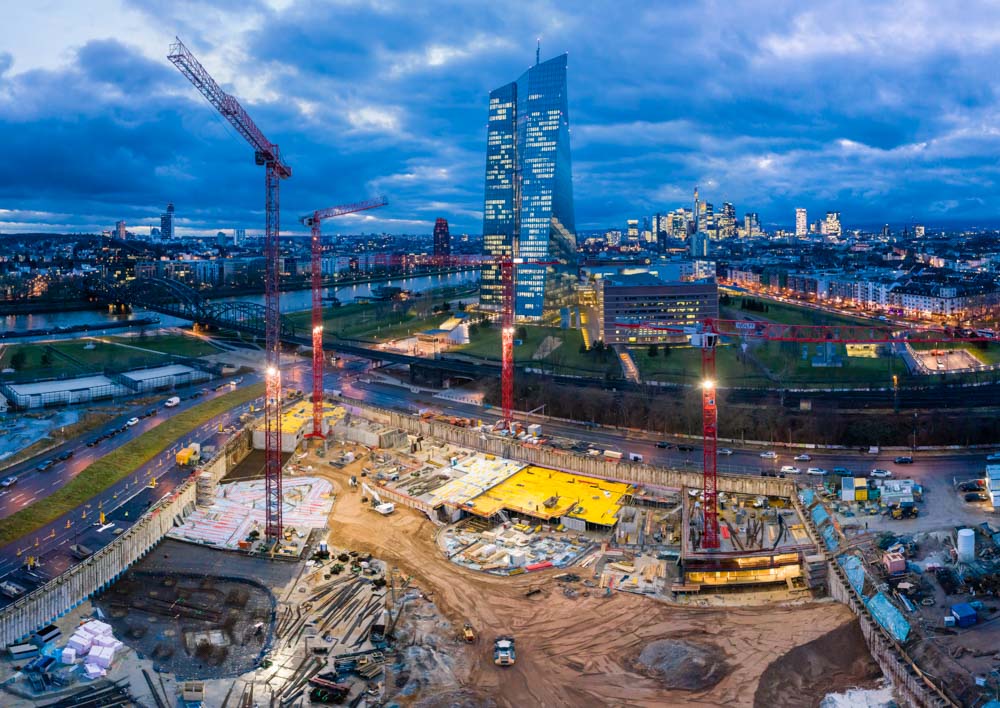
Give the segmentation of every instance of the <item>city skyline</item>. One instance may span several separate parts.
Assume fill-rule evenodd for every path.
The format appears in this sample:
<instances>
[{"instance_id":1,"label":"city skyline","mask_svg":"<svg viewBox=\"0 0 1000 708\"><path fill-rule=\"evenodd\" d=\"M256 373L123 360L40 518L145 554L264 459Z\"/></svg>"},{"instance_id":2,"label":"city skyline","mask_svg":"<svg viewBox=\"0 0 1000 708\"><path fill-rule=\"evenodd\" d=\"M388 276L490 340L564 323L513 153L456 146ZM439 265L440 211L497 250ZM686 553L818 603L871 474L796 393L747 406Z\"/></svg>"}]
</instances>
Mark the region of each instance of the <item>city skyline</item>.
<instances>
[{"instance_id":1,"label":"city skyline","mask_svg":"<svg viewBox=\"0 0 1000 708\"><path fill-rule=\"evenodd\" d=\"M942 9L924 3L760 8L744 4L627 13L608 3L577 11L522 6L500 15L443 4L407 14L401 6L333 8L299 1L212 9L213 22L194 26L171 7L105 0L86 12L66 3L53 30L50 13L28 7L15 8L0 37L0 134L9 146L7 175L0 183L0 231L102 231L123 220L131 226L156 226L166 202L177 204L177 233L213 233L220 227L258 229L262 220L253 165L207 107L190 111L195 101L163 58L174 33L188 38L232 93L248 104L297 169L282 198L293 213L333 198L389 191L394 205L382 213L344 222L345 231L429 232L437 216L447 217L455 232L477 233L481 223L486 97L492 86L530 65L539 34L545 54L570 52L569 103L574 115L575 189L578 229L600 228L685 204L692 185L700 184L708 198L761 214L761 223L791 226L795 207L844 213L846 227L885 223L996 224L992 200L996 185L993 88L987 69L1000 46L983 28L998 16L986 3L969 7L977 22L960 22ZM431 29L443 10L456 16L467 35L442 41ZM670 35L675 52L651 52L650 41ZM310 36L304 27L330 27L327 35ZM690 38L669 31L679 25L693 28ZM694 22L710 10L715 22ZM285 218L285 231L297 230L294 220ZM599 41L608 32L619 40Z\"/></svg>"}]
</instances>

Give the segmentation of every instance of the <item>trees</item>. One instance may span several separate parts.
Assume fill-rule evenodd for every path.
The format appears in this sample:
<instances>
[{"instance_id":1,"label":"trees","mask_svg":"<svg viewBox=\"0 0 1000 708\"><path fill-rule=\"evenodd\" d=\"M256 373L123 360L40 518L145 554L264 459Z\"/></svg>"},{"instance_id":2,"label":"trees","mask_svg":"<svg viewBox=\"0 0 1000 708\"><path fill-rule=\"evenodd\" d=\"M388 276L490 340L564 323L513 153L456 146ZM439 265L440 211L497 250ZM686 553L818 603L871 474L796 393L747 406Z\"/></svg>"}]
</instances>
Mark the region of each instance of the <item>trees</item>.
<instances>
[{"instance_id":1,"label":"trees","mask_svg":"<svg viewBox=\"0 0 1000 708\"><path fill-rule=\"evenodd\" d=\"M23 349L18 349L12 356L10 361L11 367L18 371L22 370L26 363L27 357Z\"/></svg>"},{"instance_id":2,"label":"trees","mask_svg":"<svg viewBox=\"0 0 1000 708\"><path fill-rule=\"evenodd\" d=\"M649 345L648 352L648 357L654 357L658 356L659 350L658 344L653 343Z\"/></svg>"},{"instance_id":3,"label":"trees","mask_svg":"<svg viewBox=\"0 0 1000 708\"><path fill-rule=\"evenodd\" d=\"M46 368L51 366L53 361L51 352L47 348L42 354L40 358L40 362L41 366Z\"/></svg>"},{"instance_id":4,"label":"trees","mask_svg":"<svg viewBox=\"0 0 1000 708\"><path fill-rule=\"evenodd\" d=\"M526 327L522 325L518 327L517 332L517 338L521 340L522 342L526 342L528 337L528 333Z\"/></svg>"}]
</instances>

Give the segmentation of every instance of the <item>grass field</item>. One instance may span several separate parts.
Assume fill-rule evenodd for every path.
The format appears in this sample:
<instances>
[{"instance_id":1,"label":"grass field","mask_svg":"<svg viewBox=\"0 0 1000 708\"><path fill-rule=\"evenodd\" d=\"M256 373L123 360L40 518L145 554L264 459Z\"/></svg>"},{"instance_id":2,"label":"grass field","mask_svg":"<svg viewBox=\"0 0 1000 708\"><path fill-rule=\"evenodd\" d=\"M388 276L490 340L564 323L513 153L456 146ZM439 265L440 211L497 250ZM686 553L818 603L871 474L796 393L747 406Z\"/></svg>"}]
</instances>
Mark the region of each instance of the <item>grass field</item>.
<instances>
[{"instance_id":1,"label":"grass field","mask_svg":"<svg viewBox=\"0 0 1000 708\"><path fill-rule=\"evenodd\" d=\"M526 336L521 345L515 347L514 351L515 361L522 364L537 363L538 366L564 373L580 373L589 372L604 375L609 368L615 372L621 372L615 353L608 351L602 360L596 352L580 352L583 341L582 334L579 330L548 326L523 325ZM500 360L501 343L499 326L495 325L488 328L477 327L475 333L470 333L470 343L454 350L463 354L496 361ZM543 341L550 336L563 342L546 357L536 360L534 357Z\"/></svg>"},{"instance_id":2,"label":"grass field","mask_svg":"<svg viewBox=\"0 0 1000 708\"><path fill-rule=\"evenodd\" d=\"M740 309L741 296L733 296L729 305L720 307L721 317L731 319L741 319L746 316L768 320L779 323L793 325L871 325L876 323L869 319L837 314L812 308L767 300L760 298L747 298L767 305L769 311L763 312Z\"/></svg>"},{"instance_id":3,"label":"grass field","mask_svg":"<svg viewBox=\"0 0 1000 708\"><path fill-rule=\"evenodd\" d=\"M13 514L0 524L0 546L10 543L42 527L91 499L96 495L131 474L170 446L179 438L225 411L263 395L263 384L256 384L226 394L177 414L148 432L118 448L91 465L63 487L39 502Z\"/></svg>"},{"instance_id":4,"label":"grass field","mask_svg":"<svg viewBox=\"0 0 1000 708\"><path fill-rule=\"evenodd\" d=\"M631 354L644 380L692 384L702 380L702 355L700 349L687 346L669 347L669 355L666 348L661 346L656 357L650 357L648 347L631 349ZM741 361L737 347L724 345L716 350L716 372L720 386L753 386L769 384L769 380L752 361Z\"/></svg>"},{"instance_id":5,"label":"grass field","mask_svg":"<svg viewBox=\"0 0 1000 708\"><path fill-rule=\"evenodd\" d=\"M808 345L807 358L802 357L803 344L766 342L753 347L751 351L756 359L768 369L779 381L802 385L847 384L868 384L889 387L892 383L892 376L897 375L900 386L913 379L902 360L898 358L892 360L888 357L871 358L847 357L845 345L834 345L835 353L841 357L842 367L815 367L810 363L817 352L816 345Z\"/></svg>"},{"instance_id":6,"label":"grass field","mask_svg":"<svg viewBox=\"0 0 1000 708\"><path fill-rule=\"evenodd\" d=\"M221 351L208 341L197 337L178 334L167 334L165 335L155 335L128 337L111 337L110 340L116 343L144 349L149 349L164 354L196 358L218 353Z\"/></svg>"},{"instance_id":7,"label":"grass field","mask_svg":"<svg viewBox=\"0 0 1000 708\"><path fill-rule=\"evenodd\" d=\"M51 344L20 344L5 346L0 357L0 368L17 368L19 373L29 373L40 376L48 374L101 372L105 367L124 368L134 368L169 362L169 358L161 354L141 352L111 344L86 340L52 342ZM24 352L24 363L19 367L14 367L17 352ZM87 344L93 344L94 348L88 349Z\"/></svg>"}]
</instances>

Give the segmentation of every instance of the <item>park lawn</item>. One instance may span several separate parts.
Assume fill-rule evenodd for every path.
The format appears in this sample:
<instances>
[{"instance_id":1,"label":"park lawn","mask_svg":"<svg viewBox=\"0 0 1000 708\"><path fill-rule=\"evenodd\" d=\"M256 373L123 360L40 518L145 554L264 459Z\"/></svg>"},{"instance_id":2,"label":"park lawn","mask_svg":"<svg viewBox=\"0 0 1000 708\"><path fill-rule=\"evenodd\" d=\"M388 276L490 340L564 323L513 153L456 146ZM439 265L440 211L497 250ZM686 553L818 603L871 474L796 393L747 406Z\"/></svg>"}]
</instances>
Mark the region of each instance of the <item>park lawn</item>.
<instances>
[{"instance_id":1,"label":"park lawn","mask_svg":"<svg viewBox=\"0 0 1000 708\"><path fill-rule=\"evenodd\" d=\"M896 375L900 385L912 379L904 362L898 357L891 361L889 357L869 358L846 356L846 345L834 345L843 362L842 367L813 367L811 362L816 353L816 345L803 345L795 343L763 342L751 348L750 353L773 373L779 381L797 385L820 386L835 384L863 384L890 387L892 383L892 376ZM802 346L809 346L807 359L802 358Z\"/></svg>"},{"instance_id":2,"label":"park lawn","mask_svg":"<svg viewBox=\"0 0 1000 708\"><path fill-rule=\"evenodd\" d=\"M455 314L451 312L433 314L427 317L417 317L408 313L406 318L395 324L379 326L377 330L367 332L367 336L386 341L404 338L431 329L436 329Z\"/></svg>"},{"instance_id":3,"label":"park lawn","mask_svg":"<svg viewBox=\"0 0 1000 708\"><path fill-rule=\"evenodd\" d=\"M701 349L685 345L669 347L669 354L664 353L668 347L660 346L656 356L649 356L649 347L634 347L629 350L644 380L690 384L702 381L702 354ZM716 349L716 375L720 387L735 386L757 386L772 383L753 363L740 361L738 349L730 345L722 345Z\"/></svg>"},{"instance_id":4,"label":"park lawn","mask_svg":"<svg viewBox=\"0 0 1000 708\"><path fill-rule=\"evenodd\" d=\"M751 310L742 310L739 305L740 297L732 297L731 304L720 308L724 317L738 320L748 316L772 321L777 323L793 325L865 325L872 326L880 323L871 319L836 314L821 310L779 302L762 298L749 298L759 303L766 304L768 308L768 312L762 312Z\"/></svg>"},{"instance_id":5,"label":"park lawn","mask_svg":"<svg viewBox=\"0 0 1000 708\"><path fill-rule=\"evenodd\" d=\"M1000 344L990 343L985 343L985 347L975 342L952 342L948 343L912 343L913 349L921 351L942 350L957 350L964 349L971 355L985 365L992 365L1000 363Z\"/></svg>"},{"instance_id":6,"label":"park lawn","mask_svg":"<svg viewBox=\"0 0 1000 708\"><path fill-rule=\"evenodd\" d=\"M91 371L101 371L106 368L113 368L118 370L170 363L170 358L164 355L143 352L118 346L114 344L93 340L84 339L80 340L52 342L51 347L65 356L54 356L54 364L59 367L68 363L67 357L79 366ZM90 344L95 346L91 349L85 348Z\"/></svg>"},{"instance_id":7,"label":"park lawn","mask_svg":"<svg viewBox=\"0 0 1000 708\"><path fill-rule=\"evenodd\" d=\"M596 352L580 352L583 342L582 333L576 329L564 329L554 326L523 325L526 335L523 344L514 347L515 362L525 365L534 364L556 373L579 374L587 372L605 374L610 366L616 373L621 371L614 352L608 351L602 360ZM474 332L470 332L470 343L451 350L466 355L496 361L500 360L501 343L499 326L495 324L490 327L477 326ZM546 357L536 360L534 356L542 342L548 336L560 339L563 343Z\"/></svg>"},{"instance_id":8,"label":"park lawn","mask_svg":"<svg viewBox=\"0 0 1000 708\"><path fill-rule=\"evenodd\" d=\"M265 391L261 382L236 390L177 414L138 438L123 445L92 464L59 490L40 501L10 516L0 524L0 547L27 535L66 514L132 473L165 450L186 434L228 410L262 396Z\"/></svg>"},{"instance_id":9,"label":"park lawn","mask_svg":"<svg viewBox=\"0 0 1000 708\"><path fill-rule=\"evenodd\" d=\"M42 361L42 357L46 350L46 345L38 344L16 344L4 346L0 355L0 369L14 368L13 362L16 352L23 352L25 358L23 363L18 369L19 373L41 372L52 371L55 366L67 373L81 373L87 371L86 367L72 364L54 354L50 353L51 363L46 365Z\"/></svg>"},{"instance_id":10,"label":"park lawn","mask_svg":"<svg viewBox=\"0 0 1000 708\"><path fill-rule=\"evenodd\" d=\"M115 343L143 349L149 349L163 354L197 358L218 353L222 351L206 340L199 337L175 334L127 337L115 337L109 338Z\"/></svg>"}]
</instances>

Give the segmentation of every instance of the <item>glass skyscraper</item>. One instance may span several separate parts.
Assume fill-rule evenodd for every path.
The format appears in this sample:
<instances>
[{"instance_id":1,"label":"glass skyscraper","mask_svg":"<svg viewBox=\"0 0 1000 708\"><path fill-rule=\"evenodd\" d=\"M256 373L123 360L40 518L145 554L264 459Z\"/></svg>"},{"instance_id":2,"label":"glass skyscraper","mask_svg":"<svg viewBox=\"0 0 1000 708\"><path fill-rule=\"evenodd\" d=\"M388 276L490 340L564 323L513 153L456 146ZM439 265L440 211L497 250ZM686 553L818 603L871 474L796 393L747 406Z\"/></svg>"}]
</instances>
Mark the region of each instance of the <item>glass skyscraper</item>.
<instances>
[{"instance_id":1,"label":"glass skyscraper","mask_svg":"<svg viewBox=\"0 0 1000 708\"><path fill-rule=\"evenodd\" d=\"M576 244L571 172L566 73L567 54L543 62L538 62L515 81L490 92L483 230L485 253L491 255L512 255L525 261L515 269L516 316L521 319L538 320L570 301L576 276ZM499 309L502 301L499 267L487 267L482 270L481 305L486 309Z\"/></svg>"}]
</instances>

